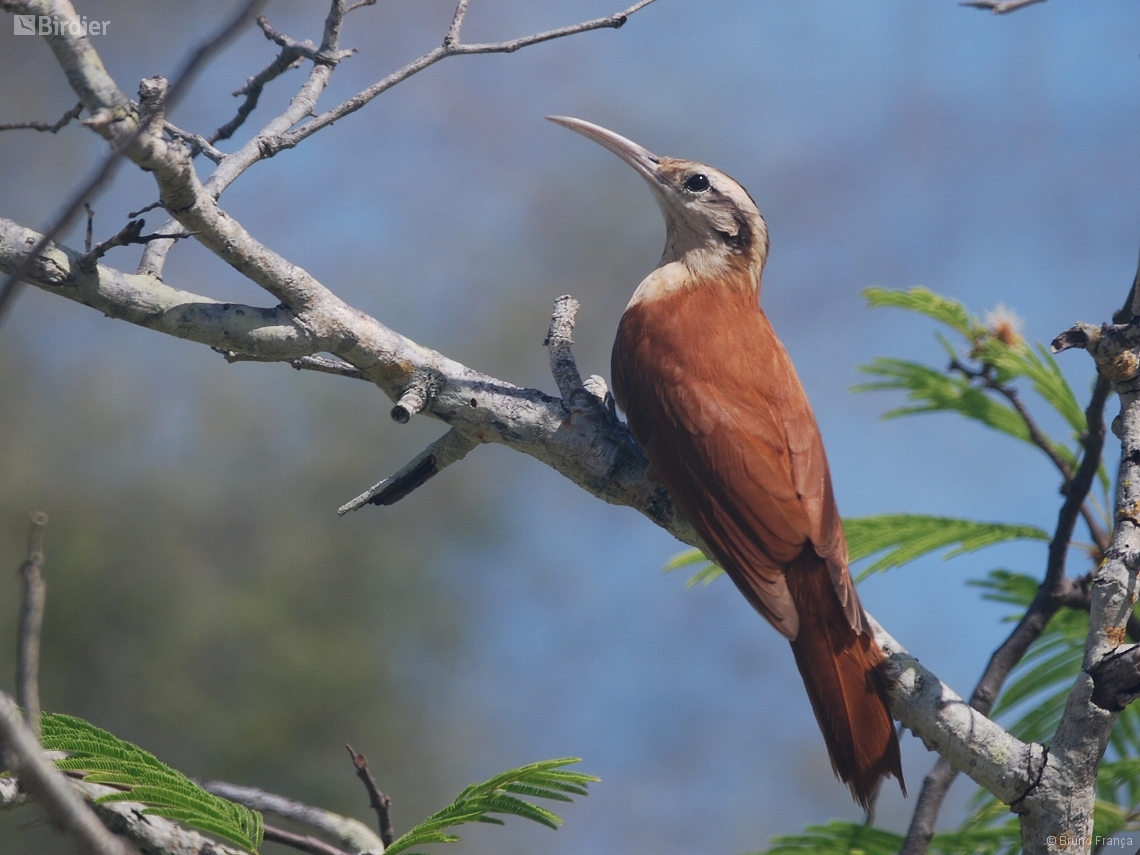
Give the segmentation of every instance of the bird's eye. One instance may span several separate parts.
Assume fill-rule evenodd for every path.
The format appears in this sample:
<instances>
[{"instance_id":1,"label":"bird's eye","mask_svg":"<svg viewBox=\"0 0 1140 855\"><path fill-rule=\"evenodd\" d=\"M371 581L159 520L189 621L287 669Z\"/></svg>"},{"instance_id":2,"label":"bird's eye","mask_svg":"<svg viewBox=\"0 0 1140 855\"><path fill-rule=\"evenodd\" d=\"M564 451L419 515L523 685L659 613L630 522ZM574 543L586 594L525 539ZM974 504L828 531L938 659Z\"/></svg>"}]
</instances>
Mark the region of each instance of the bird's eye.
<instances>
[{"instance_id":1,"label":"bird's eye","mask_svg":"<svg viewBox=\"0 0 1140 855\"><path fill-rule=\"evenodd\" d=\"M704 192L710 188L710 182L706 175L698 173L693 175L685 182L684 186L688 191L696 193Z\"/></svg>"}]
</instances>

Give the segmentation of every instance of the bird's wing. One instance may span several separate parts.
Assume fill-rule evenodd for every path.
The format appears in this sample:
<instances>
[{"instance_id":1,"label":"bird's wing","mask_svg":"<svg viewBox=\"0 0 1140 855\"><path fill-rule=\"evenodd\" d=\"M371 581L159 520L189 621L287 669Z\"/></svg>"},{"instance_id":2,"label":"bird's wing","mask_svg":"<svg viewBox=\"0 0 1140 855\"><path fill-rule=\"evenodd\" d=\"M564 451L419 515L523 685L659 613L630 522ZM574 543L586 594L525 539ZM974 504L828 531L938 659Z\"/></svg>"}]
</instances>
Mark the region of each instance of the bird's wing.
<instances>
[{"instance_id":1,"label":"bird's wing","mask_svg":"<svg viewBox=\"0 0 1140 855\"><path fill-rule=\"evenodd\" d=\"M720 323L714 336L688 336L684 348L673 347L669 318L623 320L624 343L620 360L615 349L614 384L632 427L662 481L718 560L752 604L788 638L795 638L800 621L783 574L808 541L827 563L838 599L854 630L862 631L862 613L847 568L846 546L833 496L825 453L812 411L789 358L762 313L757 309L740 331ZM652 330L653 337L638 335L638 329ZM740 323L736 314L725 323Z\"/></svg>"}]
</instances>

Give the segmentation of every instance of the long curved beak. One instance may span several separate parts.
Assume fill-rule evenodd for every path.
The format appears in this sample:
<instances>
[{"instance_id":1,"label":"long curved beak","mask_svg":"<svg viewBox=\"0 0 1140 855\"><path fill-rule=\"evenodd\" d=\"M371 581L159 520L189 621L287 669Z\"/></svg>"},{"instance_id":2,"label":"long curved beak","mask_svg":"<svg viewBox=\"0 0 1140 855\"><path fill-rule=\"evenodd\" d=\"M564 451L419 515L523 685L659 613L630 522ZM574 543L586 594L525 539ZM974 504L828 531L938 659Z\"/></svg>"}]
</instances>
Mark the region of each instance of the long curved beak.
<instances>
[{"instance_id":1,"label":"long curved beak","mask_svg":"<svg viewBox=\"0 0 1140 855\"><path fill-rule=\"evenodd\" d=\"M577 132L600 144L615 154L632 167L653 185L657 185L660 181L659 170L659 158L648 150L626 138L595 124L580 119L562 116L546 116L548 120Z\"/></svg>"}]
</instances>

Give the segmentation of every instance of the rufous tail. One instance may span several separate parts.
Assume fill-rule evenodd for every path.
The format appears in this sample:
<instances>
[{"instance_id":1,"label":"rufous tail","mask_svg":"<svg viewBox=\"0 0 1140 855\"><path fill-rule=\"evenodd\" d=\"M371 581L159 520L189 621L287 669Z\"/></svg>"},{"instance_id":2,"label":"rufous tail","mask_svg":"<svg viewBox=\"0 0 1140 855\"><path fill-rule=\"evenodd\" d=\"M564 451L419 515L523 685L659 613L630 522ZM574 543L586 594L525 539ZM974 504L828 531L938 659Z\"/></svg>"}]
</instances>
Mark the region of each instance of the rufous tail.
<instances>
[{"instance_id":1,"label":"rufous tail","mask_svg":"<svg viewBox=\"0 0 1140 855\"><path fill-rule=\"evenodd\" d=\"M799 616L799 633L790 644L837 777L849 786L854 798L866 811L882 778L895 775L905 796L899 744L887 703L887 679L881 668L885 655L871 636L853 630L834 589L826 562L818 556L809 543L788 568L785 577Z\"/></svg>"}]
</instances>

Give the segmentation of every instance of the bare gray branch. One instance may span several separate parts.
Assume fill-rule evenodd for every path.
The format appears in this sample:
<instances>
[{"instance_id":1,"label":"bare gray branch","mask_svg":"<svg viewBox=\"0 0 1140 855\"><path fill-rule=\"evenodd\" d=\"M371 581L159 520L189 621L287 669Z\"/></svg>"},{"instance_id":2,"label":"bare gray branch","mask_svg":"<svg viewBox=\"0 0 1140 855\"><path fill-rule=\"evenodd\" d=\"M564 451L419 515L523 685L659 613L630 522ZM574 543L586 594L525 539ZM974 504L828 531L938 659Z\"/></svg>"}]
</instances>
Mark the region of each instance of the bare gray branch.
<instances>
[{"instance_id":1,"label":"bare gray branch","mask_svg":"<svg viewBox=\"0 0 1140 855\"><path fill-rule=\"evenodd\" d=\"M356 853L372 853L378 855L384 851L384 844L374 831L362 822L278 795L255 788L236 785L220 781L202 781L201 786L210 792L255 810L273 813L305 824L334 838Z\"/></svg>"},{"instance_id":2,"label":"bare gray branch","mask_svg":"<svg viewBox=\"0 0 1140 855\"><path fill-rule=\"evenodd\" d=\"M551 370L563 399L568 405L575 392L584 387L582 379L571 350L572 343L572 335L577 313L580 307L580 303L568 294L557 298L545 344L549 350Z\"/></svg>"},{"instance_id":3,"label":"bare gray branch","mask_svg":"<svg viewBox=\"0 0 1140 855\"><path fill-rule=\"evenodd\" d=\"M148 130L148 123L143 121L106 71L87 37L73 34L83 32L74 9L68 0L3 0L0 6L8 11L41 14L53 14L69 25L64 29L68 35L46 39L84 107L92 114L85 124L118 141L93 175L72 197L55 219L31 254L36 257L62 230L66 229L82 205L94 198L112 177L122 157ZM245 22L266 0L247 0L243 7L212 36L193 51L175 78L175 83L162 93L162 108L173 105L202 67L235 36ZM4 316L18 292L22 270L11 271L0 291L0 321ZM113 133L110 125L123 125Z\"/></svg>"}]
</instances>

